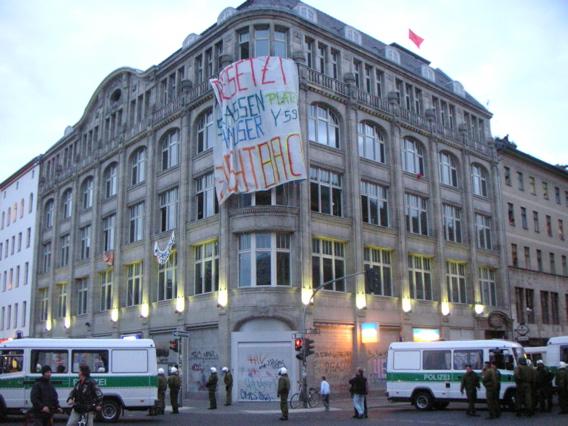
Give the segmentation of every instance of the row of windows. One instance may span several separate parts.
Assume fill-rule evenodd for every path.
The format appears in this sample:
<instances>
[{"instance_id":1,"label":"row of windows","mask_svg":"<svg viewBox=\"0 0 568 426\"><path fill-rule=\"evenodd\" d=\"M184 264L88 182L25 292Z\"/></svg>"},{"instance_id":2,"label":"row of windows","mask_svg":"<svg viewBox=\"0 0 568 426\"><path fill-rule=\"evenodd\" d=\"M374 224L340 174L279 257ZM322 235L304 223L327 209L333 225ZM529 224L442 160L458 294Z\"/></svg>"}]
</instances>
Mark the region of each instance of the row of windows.
<instances>
[{"instance_id":1,"label":"row of windows","mask_svg":"<svg viewBox=\"0 0 568 426\"><path fill-rule=\"evenodd\" d=\"M1 310L0 319L0 330L6 330L17 329L21 327L26 327L27 315L27 302L24 300L21 304L21 313L19 307L19 303L15 303L12 305L2 306Z\"/></svg>"},{"instance_id":2,"label":"row of windows","mask_svg":"<svg viewBox=\"0 0 568 426\"><path fill-rule=\"evenodd\" d=\"M3 271L2 280L2 290L3 292L11 290L19 287L21 282L23 281L23 285L29 285L29 262L25 262L24 264L23 271L20 265L16 265L16 268L12 268Z\"/></svg>"},{"instance_id":3,"label":"row of windows","mask_svg":"<svg viewBox=\"0 0 568 426\"><path fill-rule=\"evenodd\" d=\"M19 232L16 240L16 234L10 238L6 239L3 243L0 241L0 261L4 258L8 258L9 256L21 251L23 247L23 232ZM27 227L26 234L25 248L30 248L31 244L31 227Z\"/></svg>"},{"instance_id":4,"label":"row of windows","mask_svg":"<svg viewBox=\"0 0 568 426\"><path fill-rule=\"evenodd\" d=\"M6 210L2 212L0 225L0 229L4 229L5 225L7 228L11 223L15 223L19 217L20 219L24 217L25 211L25 201L23 197L20 202L20 203L16 202ZM30 192L29 196L28 207L28 213L33 213L33 202L34 194Z\"/></svg>"},{"instance_id":5,"label":"row of windows","mask_svg":"<svg viewBox=\"0 0 568 426\"><path fill-rule=\"evenodd\" d=\"M522 324L527 323L532 324L536 324L536 311L535 290L521 287L515 287L515 304L517 316L517 320ZM556 292L542 290L540 293L540 308L541 322L544 324L560 324L560 311L559 307L560 301L560 295ZM568 294L565 294L565 301L566 319L568 322Z\"/></svg>"},{"instance_id":6,"label":"row of windows","mask_svg":"<svg viewBox=\"0 0 568 426\"><path fill-rule=\"evenodd\" d=\"M525 180L524 173L520 171L516 171L516 183L518 191L525 191ZM532 195L537 196L537 189L536 178L533 176L528 176L528 190ZM504 181L507 186L513 186L513 181L511 169L509 166L504 166ZM542 180L542 192L544 200L549 200L551 197L549 187L549 182ZM554 199L557 205L561 205L562 201L561 190L559 186L554 186ZM565 206L568 207L568 190L564 191Z\"/></svg>"},{"instance_id":7,"label":"row of windows","mask_svg":"<svg viewBox=\"0 0 568 426\"><path fill-rule=\"evenodd\" d=\"M534 270L540 272L545 272L543 265L543 253L541 249L536 249L536 270L533 266L530 247L524 246L523 254L524 256L524 269ZM549 268L546 272L553 274L568 276L568 261L566 255L561 255L561 269L557 268L556 260L557 258L555 253L549 252L548 261ZM520 267L519 259L520 255L517 243L511 243L511 264L515 267Z\"/></svg>"},{"instance_id":8,"label":"row of windows","mask_svg":"<svg viewBox=\"0 0 568 426\"><path fill-rule=\"evenodd\" d=\"M509 202L507 206L508 221L510 226L516 226L516 217L514 204ZM554 237L553 226L553 221L551 215L545 215L545 226L547 235L552 238ZM527 211L526 207L520 206L521 223L522 229L528 230L529 228L528 224ZM564 241L565 237L564 230L564 223L563 219L557 219L557 235L560 241ZM539 212L534 210L532 215L533 221L533 231L536 233L540 233L540 227Z\"/></svg>"}]
</instances>

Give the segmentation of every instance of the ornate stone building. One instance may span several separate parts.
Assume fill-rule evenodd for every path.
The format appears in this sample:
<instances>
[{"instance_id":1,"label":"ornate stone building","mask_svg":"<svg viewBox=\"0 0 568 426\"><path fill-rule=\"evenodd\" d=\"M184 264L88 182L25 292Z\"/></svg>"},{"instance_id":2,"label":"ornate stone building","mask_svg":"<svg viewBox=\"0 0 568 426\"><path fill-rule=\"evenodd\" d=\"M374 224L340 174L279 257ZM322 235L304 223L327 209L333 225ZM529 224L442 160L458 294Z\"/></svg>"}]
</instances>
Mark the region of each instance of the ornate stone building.
<instances>
[{"instance_id":1,"label":"ornate stone building","mask_svg":"<svg viewBox=\"0 0 568 426\"><path fill-rule=\"evenodd\" d=\"M256 0L222 11L217 22L200 35L189 34L181 48L158 65L144 71L124 67L111 73L95 91L82 117L44 156L40 194L41 212L52 202L56 207L51 226L43 219L37 246L38 261L34 327L37 336L117 336L140 333L155 340L162 363L175 362L178 355L168 350L173 329L189 331L181 357L185 391L201 391L209 366L229 365L235 372L235 398L244 400L273 399L275 369L286 364L294 378L298 372L291 335L301 329L305 304L314 288L326 281L372 268L377 271L376 284L367 286L362 275L334 283L329 290L319 292L313 305L307 307L307 326L321 331L314 336L316 352L309 362L310 382L326 374L336 392L345 387L353 367L365 366L373 388L384 378L384 362L389 342L438 335L443 339L510 337L509 308L511 303L505 282L504 251L497 159L490 128L491 114L455 81L420 57L396 44L385 44L301 2ZM300 76L299 105L309 179L264 192L231 197L220 209L215 199L212 148L215 136L214 99L207 80L232 61L271 54L292 57L298 64ZM175 230L175 249L166 266L159 267L153 254L156 241L162 248ZM363 343L361 329L363 322L379 325L379 342Z\"/></svg>"}]
</instances>

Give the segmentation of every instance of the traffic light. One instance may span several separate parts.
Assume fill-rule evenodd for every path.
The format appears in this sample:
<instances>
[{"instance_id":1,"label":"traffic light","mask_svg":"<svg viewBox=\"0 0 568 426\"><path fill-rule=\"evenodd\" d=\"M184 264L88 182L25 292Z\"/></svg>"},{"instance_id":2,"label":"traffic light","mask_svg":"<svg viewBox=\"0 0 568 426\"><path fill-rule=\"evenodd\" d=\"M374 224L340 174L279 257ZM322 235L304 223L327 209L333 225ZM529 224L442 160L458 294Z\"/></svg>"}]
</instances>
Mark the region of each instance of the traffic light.
<instances>
[{"instance_id":1,"label":"traffic light","mask_svg":"<svg viewBox=\"0 0 568 426\"><path fill-rule=\"evenodd\" d=\"M315 349L314 346L314 340L309 338L304 338L304 356L307 357L313 354L314 354Z\"/></svg>"},{"instance_id":2,"label":"traffic light","mask_svg":"<svg viewBox=\"0 0 568 426\"><path fill-rule=\"evenodd\" d=\"M301 351L303 346L303 339L301 338L296 338L294 342L295 350L297 351Z\"/></svg>"},{"instance_id":3,"label":"traffic light","mask_svg":"<svg viewBox=\"0 0 568 426\"><path fill-rule=\"evenodd\" d=\"M178 352L179 348L178 347L178 341L177 339L175 340L170 340L169 342L169 346L170 350L175 351L173 352Z\"/></svg>"},{"instance_id":4,"label":"traffic light","mask_svg":"<svg viewBox=\"0 0 568 426\"><path fill-rule=\"evenodd\" d=\"M366 266L365 274L365 289L366 293L370 293L379 294L380 292L380 276L377 269L373 267Z\"/></svg>"}]
</instances>

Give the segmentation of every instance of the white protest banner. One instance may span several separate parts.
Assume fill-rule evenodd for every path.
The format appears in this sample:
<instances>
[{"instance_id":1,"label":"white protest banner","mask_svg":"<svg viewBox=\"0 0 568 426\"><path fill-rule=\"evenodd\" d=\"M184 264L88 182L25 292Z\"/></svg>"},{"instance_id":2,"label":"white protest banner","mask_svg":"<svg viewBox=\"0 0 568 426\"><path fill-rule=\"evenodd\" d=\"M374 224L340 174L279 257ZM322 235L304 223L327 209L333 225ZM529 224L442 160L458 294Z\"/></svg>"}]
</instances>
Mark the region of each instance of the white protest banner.
<instances>
[{"instance_id":1,"label":"white protest banner","mask_svg":"<svg viewBox=\"0 0 568 426\"><path fill-rule=\"evenodd\" d=\"M248 193L272 188L283 183L306 178L298 105L298 92L299 88L297 66L291 59L265 56L237 61L223 69L219 74L219 78L210 80L218 103L216 114L217 134L214 149L215 178L218 201L222 204L232 193Z\"/></svg>"}]
</instances>

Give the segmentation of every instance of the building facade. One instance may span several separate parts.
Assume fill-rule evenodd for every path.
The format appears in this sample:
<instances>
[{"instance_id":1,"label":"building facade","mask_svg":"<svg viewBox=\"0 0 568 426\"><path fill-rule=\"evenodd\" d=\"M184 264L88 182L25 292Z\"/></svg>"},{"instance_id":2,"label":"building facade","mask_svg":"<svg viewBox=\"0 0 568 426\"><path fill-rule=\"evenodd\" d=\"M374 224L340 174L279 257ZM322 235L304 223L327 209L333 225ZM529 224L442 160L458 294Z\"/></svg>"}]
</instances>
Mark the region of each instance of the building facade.
<instances>
[{"instance_id":1,"label":"building facade","mask_svg":"<svg viewBox=\"0 0 568 426\"><path fill-rule=\"evenodd\" d=\"M326 374L336 392L347 388L347 380L356 366L366 367L373 388L385 378L386 351L390 342L436 335L444 339L510 337L510 304L506 284L498 163L490 128L491 114L456 82L422 58L395 44L386 45L301 2L256 0L222 11L217 22L202 34L188 36L179 51L145 72L122 67L109 75L92 96L83 116L43 157L40 206L43 217L52 205L56 206L51 223L44 216L37 246L38 259L34 330L37 336L117 336L140 333L156 341L161 364L181 361L186 392L203 391L209 366L229 365L235 373L235 399L259 400L275 398L274 380L278 367L286 364L294 378L299 374L292 336L304 327L315 328L315 353L308 361L310 382ZM215 137L214 98L207 79L234 61L264 54L294 58L300 74L299 106L309 179L266 191L232 197L219 208L214 189L212 149ZM366 283L363 275L336 281L309 303L312 290L325 282L368 269L375 269L374 283ZM175 246L167 263L160 267L153 255L155 243L163 249L175 232ZM182 355L168 350L173 330L189 331L190 338L182 340ZM379 326L379 341L363 344L361 329L363 322Z\"/></svg>"},{"instance_id":2,"label":"building facade","mask_svg":"<svg viewBox=\"0 0 568 426\"><path fill-rule=\"evenodd\" d=\"M0 339L4 339L30 336L30 323L32 300L32 290L34 286L33 268L34 264L34 247L36 236L36 221L38 184L40 172L40 157L31 161L0 184L0 210L1 214L0 231L0 281L1 285L0 312Z\"/></svg>"},{"instance_id":3,"label":"building facade","mask_svg":"<svg viewBox=\"0 0 568 426\"><path fill-rule=\"evenodd\" d=\"M510 290L510 294L514 296L513 316L514 322L515 338L525 344L536 346L545 345L550 337L568 334L568 246L564 229L568 222L568 171L564 168L546 163L517 149L516 145L505 138L495 140L500 158L507 245L507 260Z\"/></svg>"}]
</instances>

